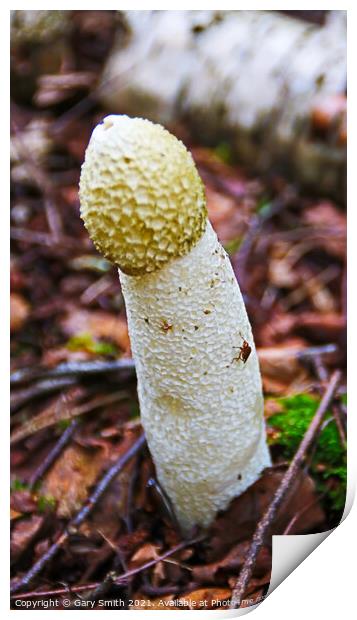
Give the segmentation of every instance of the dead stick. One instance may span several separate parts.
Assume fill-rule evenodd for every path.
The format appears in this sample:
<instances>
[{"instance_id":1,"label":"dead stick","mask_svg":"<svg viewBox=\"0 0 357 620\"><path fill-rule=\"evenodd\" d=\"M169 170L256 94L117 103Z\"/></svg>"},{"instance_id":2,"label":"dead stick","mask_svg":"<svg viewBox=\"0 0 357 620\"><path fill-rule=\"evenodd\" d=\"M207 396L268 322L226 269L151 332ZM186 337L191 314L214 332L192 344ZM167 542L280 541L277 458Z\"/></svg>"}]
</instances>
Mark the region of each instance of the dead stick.
<instances>
[{"instance_id":1,"label":"dead stick","mask_svg":"<svg viewBox=\"0 0 357 620\"><path fill-rule=\"evenodd\" d=\"M297 474L300 467L306 455L307 451L310 447L321 424L327 409L329 406L341 377L340 371L335 371L331 378L315 415L303 438L295 455L276 492L270 505L260 521L253 536L252 542L236 584L233 590L232 595L230 608L235 609L240 607L243 596L246 590L253 571L258 554L263 544L268 529L272 523L280 506Z\"/></svg>"},{"instance_id":2,"label":"dead stick","mask_svg":"<svg viewBox=\"0 0 357 620\"><path fill-rule=\"evenodd\" d=\"M73 434L77 428L79 424L79 419L74 419L67 428L62 434L59 439L54 446L49 452L44 460L40 465L35 471L31 477L29 481L29 488L32 489L35 485L44 475L57 459L67 444L70 440Z\"/></svg>"},{"instance_id":3,"label":"dead stick","mask_svg":"<svg viewBox=\"0 0 357 620\"><path fill-rule=\"evenodd\" d=\"M185 540L179 543L175 546L156 558L140 566L130 570L120 575L118 575L112 571L105 577L104 581L110 581L116 584L120 584L124 582L129 578L151 567L164 560L175 553L187 547L203 540L205 536L203 536L189 540ZM96 582L72 587L70 588L63 588L50 591L37 591L29 592L10 597L12 598L23 599L27 598L51 596L78 592L96 589L101 585L101 582Z\"/></svg>"},{"instance_id":4,"label":"dead stick","mask_svg":"<svg viewBox=\"0 0 357 620\"><path fill-rule=\"evenodd\" d=\"M347 449L347 438L345 429L341 418L341 414L337 405L338 404L334 404L332 407L332 413L339 433L341 444L344 449Z\"/></svg>"},{"instance_id":5,"label":"dead stick","mask_svg":"<svg viewBox=\"0 0 357 620\"><path fill-rule=\"evenodd\" d=\"M28 367L17 370L12 373L10 377L10 383L12 387L39 379L45 379L72 376L86 376L126 370L131 371L135 369L133 358L122 358L120 359L107 361L95 360L80 362L64 362L52 368L32 368Z\"/></svg>"},{"instance_id":6,"label":"dead stick","mask_svg":"<svg viewBox=\"0 0 357 620\"><path fill-rule=\"evenodd\" d=\"M142 449L145 443L145 437L143 433L135 442L113 465L105 474L96 487L81 509L69 523L64 531L59 538L39 559L19 581L11 587L11 593L15 593L27 586L57 554L69 537L71 533L77 529L93 510L95 506L113 480L125 466L131 458L136 455L138 451Z\"/></svg>"},{"instance_id":7,"label":"dead stick","mask_svg":"<svg viewBox=\"0 0 357 620\"><path fill-rule=\"evenodd\" d=\"M332 407L332 412L336 425L340 438L341 445L345 450L347 447L347 439L345 430L343 424L338 406L335 403ZM325 365L322 360L320 354L313 359L316 374L322 383L326 384L328 380L328 372Z\"/></svg>"},{"instance_id":8,"label":"dead stick","mask_svg":"<svg viewBox=\"0 0 357 620\"><path fill-rule=\"evenodd\" d=\"M37 398L46 396L58 391L61 391L76 384L77 382L76 377L65 376L61 377L41 380L35 384L23 389L16 391L11 394L10 403L11 413L15 412L21 407L22 407L30 401Z\"/></svg>"}]
</instances>

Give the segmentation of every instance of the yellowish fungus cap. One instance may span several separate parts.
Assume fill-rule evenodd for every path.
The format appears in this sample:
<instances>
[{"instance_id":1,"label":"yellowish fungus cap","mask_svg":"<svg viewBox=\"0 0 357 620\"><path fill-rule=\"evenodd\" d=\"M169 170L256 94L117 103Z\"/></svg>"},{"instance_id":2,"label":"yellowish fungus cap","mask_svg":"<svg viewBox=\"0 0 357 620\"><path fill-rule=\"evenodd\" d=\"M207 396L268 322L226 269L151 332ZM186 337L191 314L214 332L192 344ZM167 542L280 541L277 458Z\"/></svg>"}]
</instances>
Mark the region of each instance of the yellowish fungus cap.
<instances>
[{"instance_id":1,"label":"yellowish fungus cap","mask_svg":"<svg viewBox=\"0 0 357 620\"><path fill-rule=\"evenodd\" d=\"M204 188L191 155L180 141L161 126L147 120L120 115L111 115L95 128L88 146L81 174L80 187L81 216L92 240L99 251L108 259L118 265L123 272L132 275L140 275L155 271L173 259L187 254L202 236L206 228L207 216Z\"/></svg>"}]
</instances>

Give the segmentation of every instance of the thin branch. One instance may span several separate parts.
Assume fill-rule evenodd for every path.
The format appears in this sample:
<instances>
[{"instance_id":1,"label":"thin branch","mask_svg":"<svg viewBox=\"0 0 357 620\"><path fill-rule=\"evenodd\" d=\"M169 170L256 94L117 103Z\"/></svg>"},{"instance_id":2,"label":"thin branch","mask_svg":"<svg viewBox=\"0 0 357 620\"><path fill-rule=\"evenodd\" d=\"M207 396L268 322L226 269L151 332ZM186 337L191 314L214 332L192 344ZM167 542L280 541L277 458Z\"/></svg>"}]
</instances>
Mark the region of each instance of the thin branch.
<instances>
[{"instance_id":1,"label":"thin branch","mask_svg":"<svg viewBox=\"0 0 357 620\"><path fill-rule=\"evenodd\" d=\"M25 422L10 435L10 443L13 444L24 439L29 436L39 431L49 427L59 422L67 421L93 411L98 408L112 404L126 399L127 395L124 391L120 391L96 397L89 401L73 407L67 406L72 403L67 402L62 395L59 400L34 417ZM79 389L77 395L75 394L77 398L81 395Z\"/></svg>"},{"instance_id":2,"label":"thin branch","mask_svg":"<svg viewBox=\"0 0 357 620\"><path fill-rule=\"evenodd\" d=\"M13 372L10 377L10 382L11 386L16 386L25 383L33 381L37 379L45 379L61 377L82 376L111 373L123 370L129 370L131 371L135 369L134 361L130 358L122 358L117 360L107 361L102 361L98 360L79 362L64 362L53 368L39 368L35 369L26 367Z\"/></svg>"},{"instance_id":3,"label":"thin branch","mask_svg":"<svg viewBox=\"0 0 357 620\"><path fill-rule=\"evenodd\" d=\"M230 609L235 609L240 607L244 593L245 593L253 571L258 554L264 542L266 534L274 519L293 482L296 478L297 474L317 433L328 408L332 400L341 377L340 371L335 371L331 378L315 415L303 438L295 455L277 490L274 495L273 499L259 523L253 536L250 548L247 555L238 579L232 593Z\"/></svg>"},{"instance_id":4,"label":"thin branch","mask_svg":"<svg viewBox=\"0 0 357 620\"><path fill-rule=\"evenodd\" d=\"M345 450L347 447L347 436L345 428L343 422L340 409L339 408L337 404L332 405L332 413L339 433L341 445Z\"/></svg>"},{"instance_id":5,"label":"thin branch","mask_svg":"<svg viewBox=\"0 0 357 620\"><path fill-rule=\"evenodd\" d=\"M336 403L332 405L332 412L336 425L339 435L341 444L344 449L348 448L347 447L347 440L346 431L343 422L340 409ZM328 378L328 371L325 365L322 360L320 355L317 355L313 361L315 370L318 377L322 383L326 385Z\"/></svg>"},{"instance_id":6,"label":"thin branch","mask_svg":"<svg viewBox=\"0 0 357 620\"><path fill-rule=\"evenodd\" d=\"M54 242L59 242L63 232L63 227L57 202L57 197L53 189L52 185L47 176L35 160L31 151L28 147L16 122L11 118L11 124L16 141L16 146L19 153L19 157L26 169L29 176L35 183L40 192L43 193L45 212L49 229Z\"/></svg>"},{"instance_id":7,"label":"thin branch","mask_svg":"<svg viewBox=\"0 0 357 620\"><path fill-rule=\"evenodd\" d=\"M75 377L65 376L51 379L45 379L29 387L13 393L10 399L11 412L17 411L21 407L33 399L45 396L72 386L77 383Z\"/></svg>"},{"instance_id":8,"label":"thin branch","mask_svg":"<svg viewBox=\"0 0 357 620\"><path fill-rule=\"evenodd\" d=\"M32 475L29 481L29 488L32 489L35 485L44 475L58 458L64 448L70 440L75 431L79 425L79 420L72 420L71 424L67 428L62 434L59 439L54 446L47 455L46 457Z\"/></svg>"},{"instance_id":9,"label":"thin branch","mask_svg":"<svg viewBox=\"0 0 357 620\"><path fill-rule=\"evenodd\" d=\"M39 379L45 379L72 376L72 375L81 376L112 373L124 370L135 371L135 366L133 358L122 358L115 360L107 361L97 360L73 362L64 362L52 368L35 368L27 367L14 371L10 377L10 384L12 387L33 381ZM336 345L332 343L327 345L304 348L292 347L278 352L283 356L297 357L302 359L306 358L335 353L338 349ZM262 353L275 350L274 349L261 349ZM257 351L259 356L260 351L259 348Z\"/></svg>"},{"instance_id":10,"label":"thin branch","mask_svg":"<svg viewBox=\"0 0 357 620\"><path fill-rule=\"evenodd\" d=\"M114 584L121 585L127 581L131 577L151 567L164 560L175 553L187 547L203 540L204 536L196 538L182 541L161 555L150 561L149 561L142 565L119 575L112 571L105 577L104 582L110 581ZM36 597L54 596L55 595L68 594L69 588L62 588L50 591L37 591L29 592L10 597L12 598L21 599ZM101 586L101 582L92 583L75 586L70 588L70 592L74 593L89 590L93 590Z\"/></svg>"},{"instance_id":11,"label":"thin branch","mask_svg":"<svg viewBox=\"0 0 357 620\"><path fill-rule=\"evenodd\" d=\"M99 482L92 493L78 513L71 519L66 528L55 543L49 548L18 582L13 585L11 589L11 594L16 593L29 585L29 584L57 554L72 533L78 529L78 528L93 510L97 503L114 479L131 459L145 446L145 436L143 433L131 446L110 468Z\"/></svg>"}]
</instances>

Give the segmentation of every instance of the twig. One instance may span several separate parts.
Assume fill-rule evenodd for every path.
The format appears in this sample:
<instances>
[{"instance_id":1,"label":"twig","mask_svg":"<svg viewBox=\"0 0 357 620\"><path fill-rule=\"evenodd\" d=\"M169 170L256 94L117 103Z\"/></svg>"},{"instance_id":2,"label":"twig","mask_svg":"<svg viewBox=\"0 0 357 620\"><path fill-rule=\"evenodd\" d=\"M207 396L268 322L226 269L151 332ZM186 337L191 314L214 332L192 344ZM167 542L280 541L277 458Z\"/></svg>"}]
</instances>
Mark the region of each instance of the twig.
<instances>
[{"instance_id":1,"label":"twig","mask_svg":"<svg viewBox=\"0 0 357 620\"><path fill-rule=\"evenodd\" d=\"M62 247L68 250L78 250L81 248L88 248L80 239L75 239L72 237L62 235L59 239L54 239L53 235L48 233L35 231L19 227L10 227L10 238L15 240L37 245L47 246L52 248L55 247Z\"/></svg>"},{"instance_id":2,"label":"twig","mask_svg":"<svg viewBox=\"0 0 357 620\"><path fill-rule=\"evenodd\" d=\"M331 354L338 352L338 346L332 343L325 345L305 348L307 349L302 349L297 352L297 356L302 359L312 357Z\"/></svg>"},{"instance_id":3,"label":"twig","mask_svg":"<svg viewBox=\"0 0 357 620\"><path fill-rule=\"evenodd\" d=\"M30 419L12 433L10 439L10 443L13 444L39 431L49 427L59 422L71 420L84 414L89 413L100 407L106 406L120 401L125 399L127 395L124 391L120 391L96 397L89 401L77 406L69 407L69 403L63 400L63 394L60 400L53 404L33 418ZM81 394L80 389L75 396L78 399Z\"/></svg>"},{"instance_id":4,"label":"twig","mask_svg":"<svg viewBox=\"0 0 357 620\"><path fill-rule=\"evenodd\" d=\"M62 434L57 442L50 452L49 452L44 460L32 475L29 481L29 488L32 489L35 485L44 475L57 459L77 428L79 424L79 420L73 420L67 428Z\"/></svg>"},{"instance_id":5,"label":"twig","mask_svg":"<svg viewBox=\"0 0 357 620\"><path fill-rule=\"evenodd\" d=\"M294 457L277 490L274 495L273 499L259 523L253 536L250 548L247 555L238 579L232 593L231 604L231 609L239 608L253 571L258 554L264 542L265 536L275 517L278 510L286 496L310 447L321 424L327 409L329 406L341 377L340 371L335 371L331 378L315 415L304 436Z\"/></svg>"},{"instance_id":6,"label":"twig","mask_svg":"<svg viewBox=\"0 0 357 620\"><path fill-rule=\"evenodd\" d=\"M332 404L332 412L336 425L339 435L341 444L344 449L348 448L347 447L347 438L346 433L343 422L341 418L341 413L339 408L336 404ZM328 379L328 372L319 354L313 361L316 373L321 382L326 384Z\"/></svg>"},{"instance_id":7,"label":"twig","mask_svg":"<svg viewBox=\"0 0 357 620\"><path fill-rule=\"evenodd\" d=\"M120 456L99 482L81 509L69 523L64 531L57 540L39 559L18 582L13 585L11 589L11 593L15 593L24 588L29 584L58 553L73 532L77 530L78 528L93 510L95 506L113 480L131 459L142 449L145 443L145 436L143 433L121 457Z\"/></svg>"},{"instance_id":8,"label":"twig","mask_svg":"<svg viewBox=\"0 0 357 620\"><path fill-rule=\"evenodd\" d=\"M325 366L322 361L320 354L317 354L313 360L313 363L317 376L321 382L322 383L326 384L328 380L328 372Z\"/></svg>"},{"instance_id":9,"label":"twig","mask_svg":"<svg viewBox=\"0 0 357 620\"><path fill-rule=\"evenodd\" d=\"M113 584L120 585L125 582L131 577L151 567L164 560L175 553L187 547L203 540L204 536L196 538L182 541L175 546L156 558L140 566L130 570L118 576L117 574L112 571L108 573L104 580L110 579ZM12 596L12 598L22 599L36 597L41 597L59 595L68 593L68 588L63 588L50 591L34 591ZM74 593L84 591L96 589L101 586L101 582L94 582L96 583L85 584L77 586L71 587L70 591Z\"/></svg>"},{"instance_id":10,"label":"twig","mask_svg":"<svg viewBox=\"0 0 357 620\"><path fill-rule=\"evenodd\" d=\"M347 447L347 438L346 431L344 427L343 422L341 418L341 413L337 404L332 405L332 413L339 433L341 444L345 450Z\"/></svg>"},{"instance_id":11,"label":"twig","mask_svg":"<svg viewBox=\"0 0 357 620\"><path fill-rule=\"evenodd\" d=\"M17 143L17 148L19 152L20 159L27 170L30 178L34 180L39 190L44 196L44 206L48 225L53 241L58 242L63 234L63 227L57 203L57 197L47 176L35 160L32 153L26 144L16 123L12 118L11 123Z\"/></svg>"},{"instance_id":12,"label":"twig","mask_svg":"<svg viewBox=\"0 0 357 620\"><path fill-rule=\"evenodd\" d=\"M64 377L45 379L28 388L18 391L11 395L10 403L12 412L15 411L29 401L33 399L45 396L74 385L76 381L75 377Z\"/></svg>"},{"instance_id":13,"label":"twig","mask_svg":"<svg viewBox=\"0 0 357 620\"><path fill-rule=\"evenodd\" d=\"M80 298L80 303L87 305L91 303L95 300L112 286L112 280L105 274L100 278L89 286L82 294Z\"/></svg>"},{"instance_id":14,"label":"twig","mask_svg":"<svg viewBox=\"0 0 357 620\"><path fill-rule=\"evenodd\" d=\"M174 508L170 499L165 490L159 483L156 478L150 477L147 483L147 487L154 488L156 493L160 499L163 506L175 529L183 533L180 526L179 522L176 516Z\"/></svg>"},{"instance_id":15,"label":"twig","mask_svg":"<svg viewBox=\"0 0 357 620\"><path fill-rule=\"evenodd\" d=\"M123 358L111 361L97 361L99 360L80 362L64 362L53 368L25 368L15 371L11 374L10 381L11 387L32 381L36 379L45 379L70 376L74 375L78 376L82 376L116 372L122 370L129 370L131 371L135 369L134 361L130 358Z\"/></svg>"}]
</instances>

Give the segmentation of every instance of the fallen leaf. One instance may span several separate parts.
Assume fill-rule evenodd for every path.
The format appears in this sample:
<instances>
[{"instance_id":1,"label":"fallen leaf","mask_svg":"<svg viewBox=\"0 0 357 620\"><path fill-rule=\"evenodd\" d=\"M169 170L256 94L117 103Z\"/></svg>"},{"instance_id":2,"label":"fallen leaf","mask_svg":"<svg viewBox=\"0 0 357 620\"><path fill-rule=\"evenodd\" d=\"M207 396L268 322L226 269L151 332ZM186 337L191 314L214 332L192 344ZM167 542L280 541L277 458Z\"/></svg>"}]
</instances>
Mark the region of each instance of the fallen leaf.
<instances>
[{"instance_id":1,"label":"fallen leaf","mask_svg":"<svg viewBox=\"0 0 357 620\"><path fill-rule=\"evenodd\" d=\"M21 329L26 321L29 315L30 311L30 306L23 297L18 293L11 293L10 298L10 328L11 334Z\"/></svg>"},{"instance_id":2,"label":"fallen leaf","mask_svg":"<svg viewBox=\"0 0 357 620\"><path fill-rule=\"evenodd\" d=\"M17 520L11 534L11 540L10 545L12 562L17 561L22 554L34 540L39 533L44 522L44 516L33 515L30 517L25 519Z\"/></svg>"},{"instance_id":3,"label":"fallen leaf","mask_svg":"<svg viewBox=\"0 0 357 620\"><path fill-rule=\"evenodd\" d=\"M151 543L146 543L136 551L131 558L128 565L130 569L135 568L144 564L152 560L156 560L159 555L160 547Z\"/></svg>"},{"instance_id":4,"label":"fallen leaf","mask_svg":"<svg viewBox=\"0 0 357 620\"><path fill-rule=\"evenodd\" d=\"M244 562L251 543L246 541L236 545L222 558L214 562L199 566L195 566L191 567L193 580L204 584L212 583L221 585L227 581L227 575L230 570L238 573ZM271 569L271 551L265 547L262 547L257 559L255 566L255 571L260 572L264 572Z\"/></svg>"},{"instance_id":5,"label":"fallen leaf","mask_svg":"<svg viewBox=\"0 0 357 620\"><path fill-rule=\"evenodd\" d=\"M150 533L147 529L143 528L139 528L134 531L126 534L121 535L118 541L118 545L123 553L126 557L132 553L137 547L143 543L150 537Z\"/></svg>"},{"instance_id":6,"label":"fallen leaf","mask_svg":"<svg viewBox=\"0 0 357 620\"><path fill-rule=\"evenodd\" d=\"M302 217L303 221L307 226L312 227L321 228L322 222L329 230L329 234L319 235L315 241L315 245L324 249L329 254L343 260L346 255L346 234L347 226L346 213L339 209L329 201L324 201L303 210Z\"/></svg>"},{"instance_id":7,"label":"fallen leaf","mask_svg":"<svg viewBox=\"0 0 357 620\"><path fill-rule=\"evenodd\" d=\"M30 491L26 489L22 490L16 491L11 492L11 508L16 511L20 513L30 513L34 512L37 508L37 503L35 499L32 495Z\"/></svg>"},{"instance_id":8,"label":"fallen leaf","mask_svg":"<svg viewBox=\"0 0 357 620\"><path fill-rule=\"evenodd\" d=\"M100 451L95 451L83 448L75 444L67 447L46 476L41 487L41 495L52 497L57 503L57 513L58 517L69 518L80 509L88 495L89 490L96 480L103 466L103 459Z\"/></svg>"},{"instance_id":9,"label":"fallen leaf","mask_svg":"<svg viewBox=\"0 0 357 620\"><path fill-rule=\"evenodd\" d=\"M22 513L18 512L15 510L11 508L10 509L10 521L16 520L17 519L22 516L23 516Z\"/></svg>"},{"instance_id":10,"label":"fallen leaf","mask_svg":"<svg viewBox=\"0 0 357 620\"><path fill-rule=\"evenodd\" d=\"M280 343L272 347L262 347L257 350L262 374L273 378L277 378L288 386L291 382L302 369L300 362L299 364L298 354L304 351L305 345L305 341L301 339L287 339L284 343Z\"/></svg>"},{"instance_id":11,"label":"fallen leaf","mask_svg":"<svg viewBox=\"0 0 357 620\"><path fill-rule=\"evenodd\" d=\"M346 327L346 319L342 314L336 313L331 313L325 314L309 312L300 313L296 318L296 328L303 329L304 333L307 333L313 341L323 343L336 341L344 335Z\"/></svg>"},{"instance_id":12,"label":"fallen leaf","mask_svg":"<svg viewBox=\"0 0 357 620\"><path fill-rule=\"evenodd\" d=\"M268 507L284 475L284 471L278 471L272 468L267 468L261 478L241 495L232 501L226 511L218 514L210 529L209 536L207 559L211 562L219 560L236 544L242 541L250 540L255 530L256 525ZM301 510L301 506L310 506L300 519L296 521L290 533L298 534L311 531L323 525L325 518L324 513L318 502L314 482L307 474L300 472L288 494L273 523L272 534L282 534L287 526L297 513Z\"/></svg>"}]
</instances>

